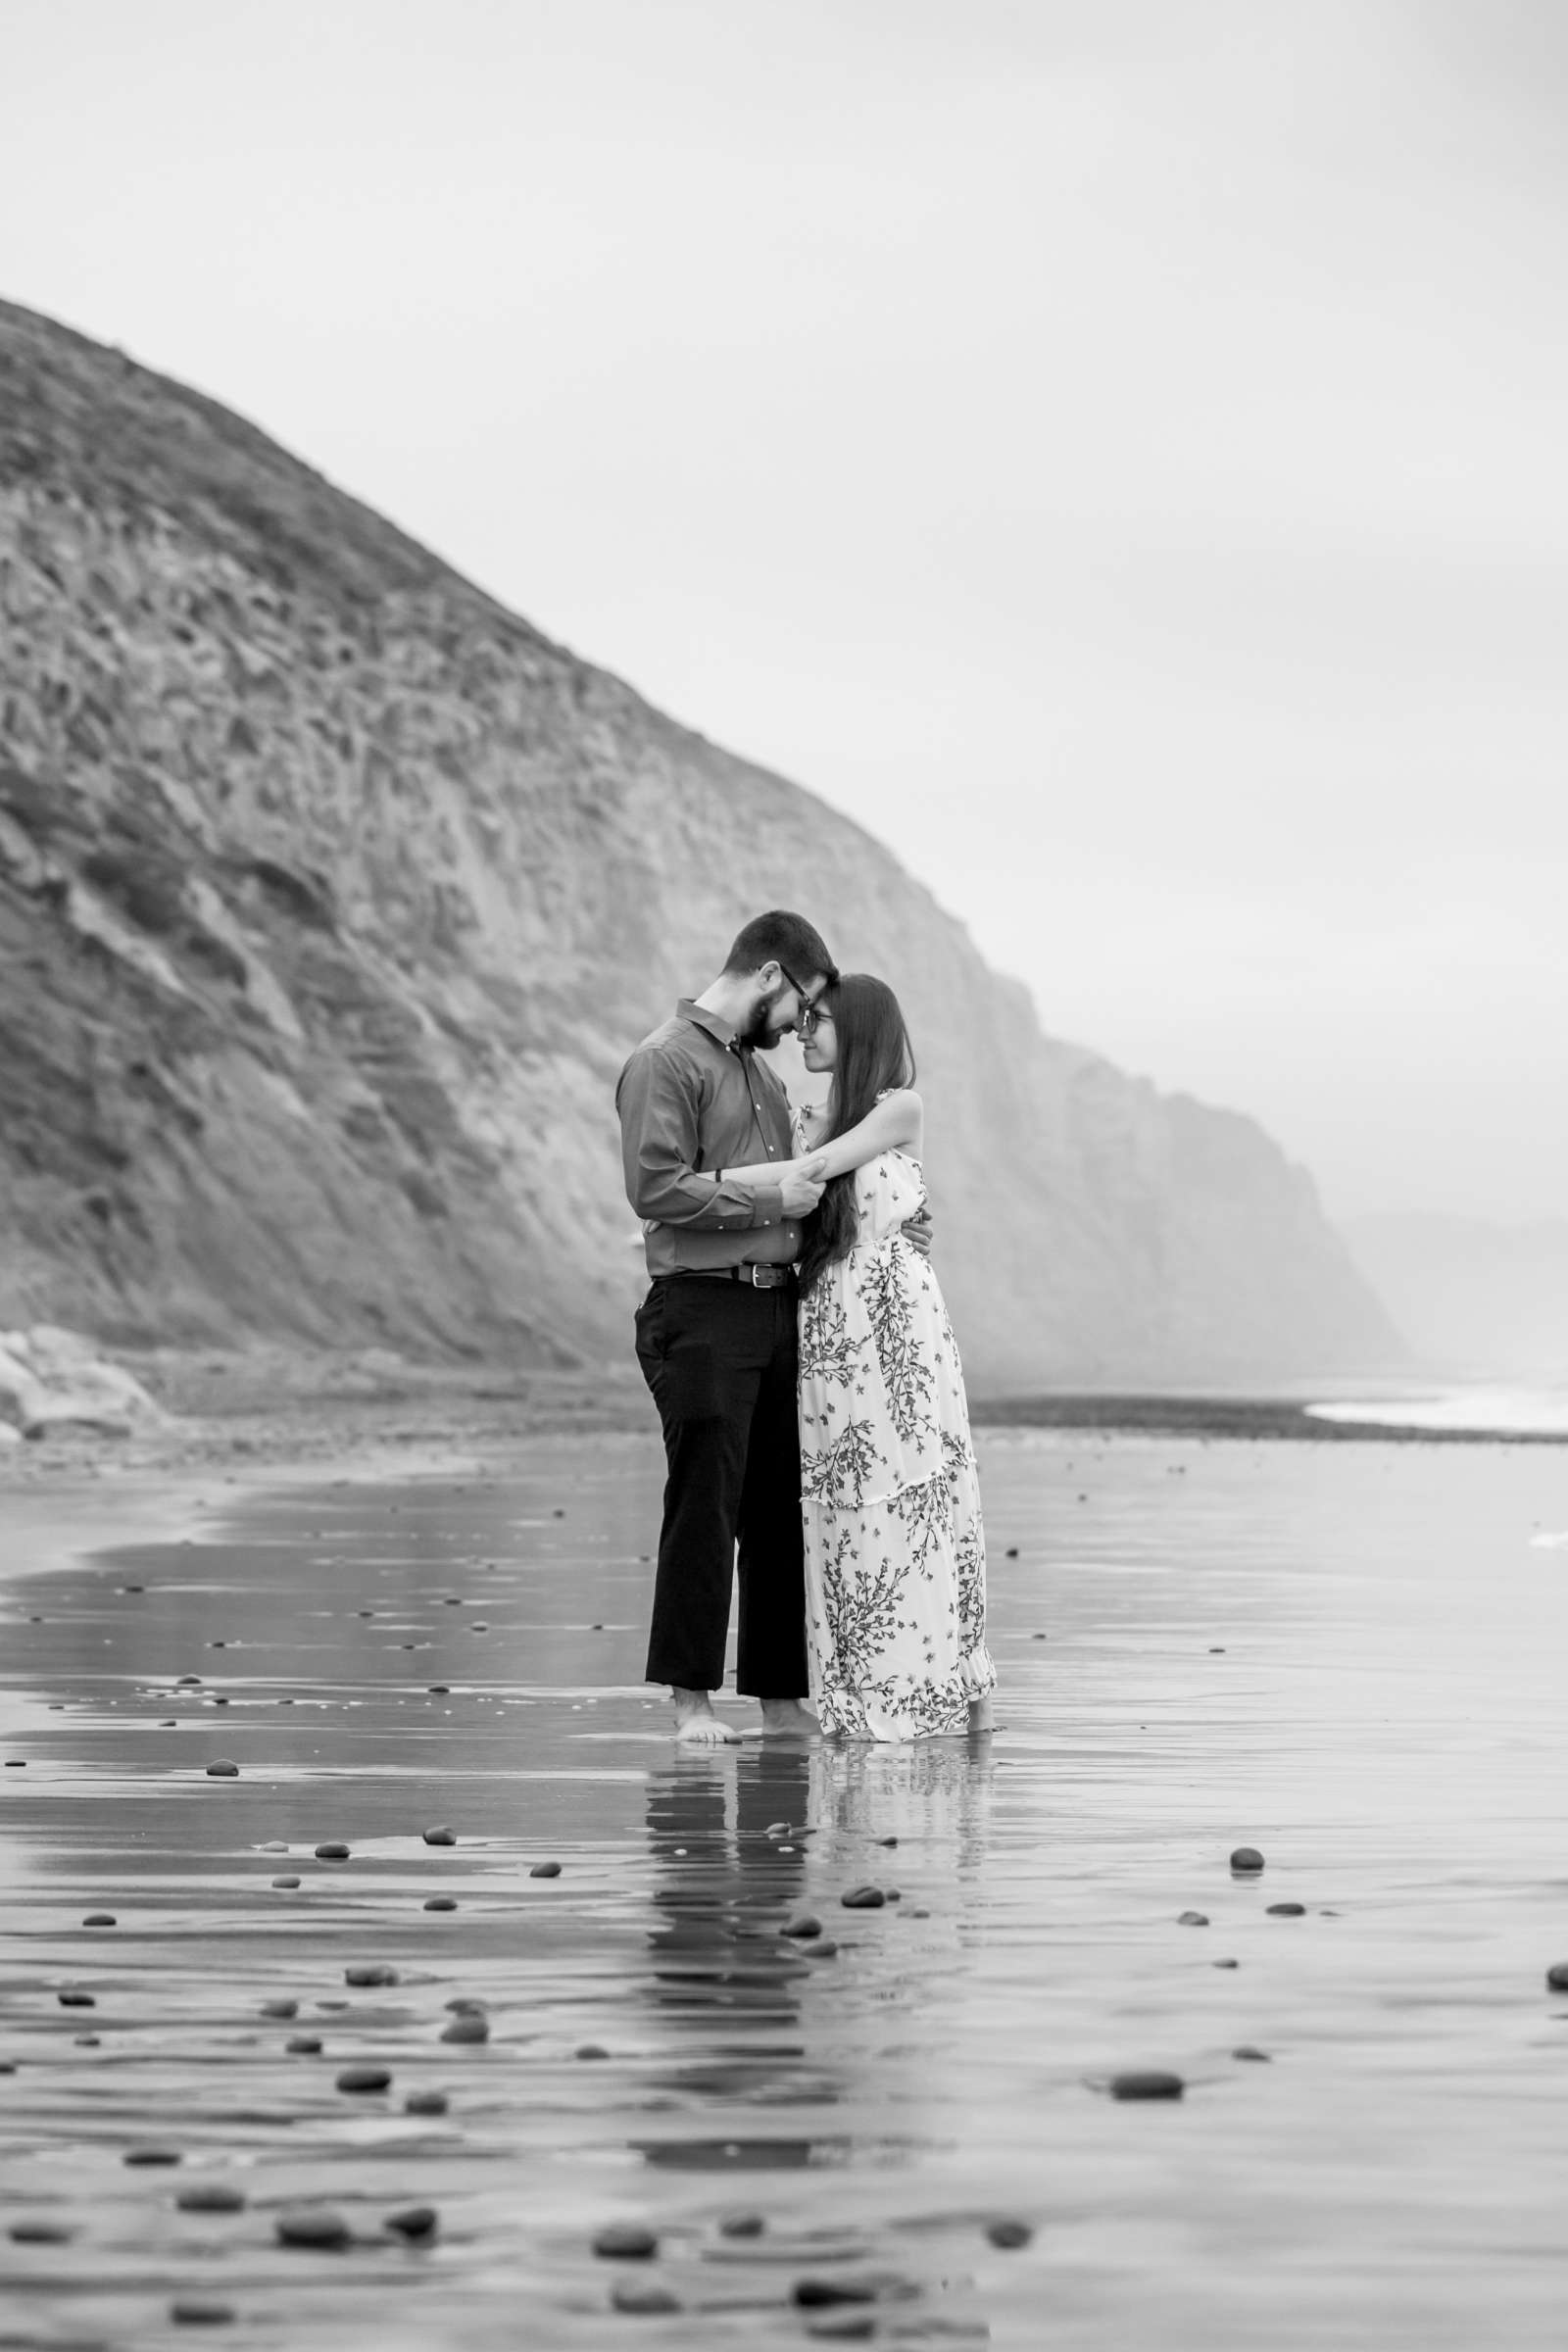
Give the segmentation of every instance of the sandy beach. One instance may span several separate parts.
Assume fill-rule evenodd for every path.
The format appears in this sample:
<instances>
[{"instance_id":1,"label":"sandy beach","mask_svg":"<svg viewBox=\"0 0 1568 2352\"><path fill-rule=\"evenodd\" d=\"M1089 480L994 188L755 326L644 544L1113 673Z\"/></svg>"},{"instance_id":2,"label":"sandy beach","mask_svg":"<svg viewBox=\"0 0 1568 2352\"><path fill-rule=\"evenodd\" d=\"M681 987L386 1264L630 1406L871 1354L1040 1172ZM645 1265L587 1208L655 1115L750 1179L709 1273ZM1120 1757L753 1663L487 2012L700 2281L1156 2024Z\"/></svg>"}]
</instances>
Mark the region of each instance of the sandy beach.
<instances>
[{"instance_id":1,"label":"sandy beach","mask_svg":"<svg viewBox=\"0 0 1568 2352\"><path fill-rule=\"evenodd\" d=\"M981 1434L1001 1695L991 1741L678 1753L639 1674L662 1460L648 1432L564 1431L446 1451L427 1444L267 1473L213 1455L115 1472L57 1457L13 1474L3 1496L5 2021L0 2042L9 2341L154 2345L223 2325L257 2345L789 2344L816 2338L1099 2347L1556 2346L1567 2276L1560 2190L1568 2003L1544 1979L1568 1954L1559 1718L1568 1612L1568 1473L1555 1448L1232 1443L1015 1429ZM1180 2097L1114 2096L1135 2069L1176 2077ZM1241 1844L1262 1850L1262 1874L1232 1873Z\"/></svg>"}]
</instances>

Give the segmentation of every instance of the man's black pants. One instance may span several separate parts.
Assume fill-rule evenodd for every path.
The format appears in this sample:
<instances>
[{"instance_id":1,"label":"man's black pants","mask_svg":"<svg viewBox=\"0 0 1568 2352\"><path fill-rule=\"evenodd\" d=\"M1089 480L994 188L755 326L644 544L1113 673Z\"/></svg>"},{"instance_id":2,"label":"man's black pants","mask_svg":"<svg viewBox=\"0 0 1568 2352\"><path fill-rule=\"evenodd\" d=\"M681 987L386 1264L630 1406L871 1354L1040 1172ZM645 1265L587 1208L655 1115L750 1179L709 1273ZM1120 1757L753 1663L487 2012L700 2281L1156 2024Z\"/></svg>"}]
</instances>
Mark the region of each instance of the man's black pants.
<instances>
[{"instance_id":1,"label":"man's black pants","mask_svg":"<svg viewBox=\"0 0 1568 2352\"><path fill-rule=\"evenodd\" d=\"M766 1291L714 1278L657 1277L636 1318L638 1357L661 1415L668 1465L647 1668L649 1681L709 1691L721 1686L732 1582L739 1566L738 1690L761 1698L804 1698L808 1689L797 1396L797 1303L794 1284Z\"/></svg>"}]
</instances>

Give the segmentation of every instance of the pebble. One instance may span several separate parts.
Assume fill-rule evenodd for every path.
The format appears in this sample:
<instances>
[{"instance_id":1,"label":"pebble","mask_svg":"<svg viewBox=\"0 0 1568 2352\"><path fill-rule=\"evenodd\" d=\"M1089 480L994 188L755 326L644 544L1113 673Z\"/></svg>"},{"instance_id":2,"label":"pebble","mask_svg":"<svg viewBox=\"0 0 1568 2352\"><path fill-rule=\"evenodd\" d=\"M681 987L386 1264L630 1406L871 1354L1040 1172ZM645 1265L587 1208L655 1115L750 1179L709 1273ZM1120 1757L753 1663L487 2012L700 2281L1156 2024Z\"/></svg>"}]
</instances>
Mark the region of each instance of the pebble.
<instances>
[{"instance_id":1,"label":"pebble","mask_svg":"<svg viewBox=\"0 0 1568 2352\"><path fill-rule=\"evenodd\" d=\"M264 2018L278 2019L291 2019L298 2015L299 2001L293 1997L276 1997L268 1999L261 2004L260 2013Z\"/></svg>"},{"instance_id":2,"label":"pebble","mask_svg":"<svg viewBox=\"0 0 1568 2352\"><path fill-rule=\"evenodd\" d=\"M620 2222L606 2225L593 2236L592 2245L594 2253L602 2257L616 2259L649 2259L657 2254L659 2242L655 2233L643 2224Z\"/></svg>"},{"instance_id":3,"label":"pebble","mask_svg":"<svg viewBox=\"0 0 1568 2352\"><path fill-rule=\"evenodd\" d=\"M343 2068L335 2078L335 2088L344 2093L374 2093L384 2091L390 2087L392 2077L390 2069L378 2065L362 2063Z\"/></svg>"},{"instance_id":4,"label":"pebble","mask_svg":"<svg viewBox=\"0 0 1568 2352\"><path fill-rule=\"evenodd\" d=\"M170 2317L174 2323L192 2325L224 2325L232 2323L235 2317L234 2307L212 2297L201 2296L178 2296L170 2305Z\"/></svg>"},{"instance_id":5,"label":"pebble","mask_svg":"<svg viewBox=\"0 0 1568 2352\"><path fill-rule=\"evenodd\" d=\"M587 2043L577 2047L574 2053L575 2058L580 2061L607 2060L611 2054L604 2046L594 2043Z\"/></svg>"},{"instance_id":6,"label":"pebble","mask_svg":"<svg viewBox=\"0 0 1568 2352\"><path fill-rule=\"evenodd\" d=\"M1177 1924L1192 1927L1205 1927L1210 1924L1208 1916L1195 1910L1187 1910L1178 1916Z\"/></svg>"},{"instance_id":7,"label":"pebble","mask_svg":"<svg viewBox=\"0 0 1568 2352\"><path fill-rule=\"evenodd\" d=\"M1213 1960L1210 1964L1217 1969L1234 1970L1239 1967L1239 1961L1232 1956Z\"/></svg>"},{"instance_id":8,"label":"pebble","mask_svg":"<svg viewBox=\"0 0 1568 2352\"><path fill-rule=\"evenodd\" d=\"M806 1957L814 1961L831 1959L838 1955L839 1947L835 1940L825 1937L808 1945Z\"/></svg>"},{"instance_id":9,"label":"pebble","mask_svg":"<svg viewBox=\"0 0 1568 2352\"><path fill-rule=\"evenodd\" d=\"M481 2044L489 2041L490 2028L487 2018L475 2012L463 2012L453 2017L441 2033L440 2038L444 2043L461 2044Z\"/></svg>"},{"instance_id":10,"label":"pebble","mask_svg":"<svg viewBox=\"0 0 1568 2352\"><path fill-rule=\"evenodd\" d=\"M548 1861L531 1866L528 1876L537 1879L553 1879L561 1876L562 1866L559 1862Z\"/></svg>"},{"instance_id":11,"label":"pebble","mask_svg":"<svg viewBox=\"0 0 1568 2352\"><path fill-rule=\"evenodd\" d=\"M809 1913L800 1913L786 1920L778 1932L785 1936L800 1939L812 1939L820 1936L822 1933L821 1921L814 1915Z\"/></svg>"},{"instance_id":12,"label":"pebble","mask_svg":"<svg viewBox=\"0 0 1568 2352\"><path fill-rule=\"evenodd\" d=\"M210 1762L205 1766L206 1777L239 1777L239 1767L232 1759L220 1758Z\"/></svg>"},{"instance_id":13,"label":"pebble","mask_svg":"<svg viewBox=\"0 0 1568 2352\"><path fill-rule=\"evenodd\" d=\"M175 2205L180 2211L203 2213L231 2213L243 2210L247 2201L244 2192L227 2182L217 2180L194 2180L182 2185L175 2197Z\"/></svg>"},{"instance_id":14,"label":"pebble","mask_svg":"<svg viewBox=\"0 0 1568 2352\"><path fill-rule=\"evenodd\" d=\"M191 1673L177 1678L175 1688L179 1689L198 1688L202 1686L202 1678Z\"/></svg>"},{"instance_id":15,"label":"pebble","mask_svg":"<svg viewBox=\"0 0 1568 2352\"><path fill-rule=\"evenodd\" d=\"M786 1838L791 1834L792 1825L787 1821L777 1821L767 1825L763 1835L769 1838Z\"/></svg>"},{"instance_id":16,"label":"pebble","mask_svg":"<svg viewBox=\"0 0 1568 2352\"><path fill-rule=\"evenodd\" d=\"M845 2304L864 2304L876 2301L878 2288L870 2281L848 2278L828 2278L808 2277L796 2281L792 2288L792 2301L801 2308L822 2308Z\"/></svg>"},{"instance_id":17,"label":"pebble","mask_svg":"<svg viewBox=\"0 0 1568 2352\"><path fill-rule=\"evenodd\" d=\"M360 1987L395 1985L399 1981L397 1969L387 1964L375 1963L347 1965L344 1972L345 1983L350 1986Z\"/></svg>"},{"instance_id":18,"label":"pebble","mask_svg":"<svg viewBox=\"0 0 1568 2352\"><path fill-rule=\"evenodd\" d=\"M1252 2045L1240 2045L1232 2051L1233 2058L1237 2060L1268 2063L1272 2062L1268 2053Z\"/></svg>"},{"instance_id":19,"label":"pebble","mask_svg":"<svg viewBox=\"0 0 1568 2352\"><path fill-rule=\"evenodd\" d=\"M733 2238L753 2238L761 2236L765 2230L765 2218L752 2209L729 2214L719 2218L718 2229L721 2235Z\"/></svg>"},{"instance_id":20,"label":"pebble","mask_svg":"<svg viewBox=\"0 0 1568 2352\"><path fill-rule=\"evenodd\" d=\"M880 1846L890 1848L896 1848L899 1843L898 1836L888 1836L874 1841Z\"/></svg>"},{"instance_id":21,"label":"pebble","mask_svg":"<svg viewBox=\"0 0 1568 2352\"><path fill-rule=\"evenodd\" d=\"M447 2093L435 2090L411 2092L404 2100L404 2112L414 2115L442 2115L448 2111L450 2103Z\"/></svg>"},{"instance_id":22,"label":"pebble","mask_svg":"<svg viewBox=\"0 0 1568 2352\"><path fill-rule=\"evenodd\" d=\"M40 2219L25 2219L10 2225L8 2235L18 2243L58 2244L69 2242L74 2233L71 2227L63 2223Z\"/></svg>"},{"instance_id":23,"label":"pebble","mask_svg":"<svg viewBox=\"0 0 1568 2352\"><path fill-rule=\"evenodd\" d=\"M94 1912L84 1916L82 1924L86 1928L113 1928L118 1924L115 1915L102 1912Z\"/></svg>"},{"instance_id":24,"label":"pebble","mask_svg":"<svg viewBox=\"0 0 1568 2352\"><path fill-rule=\"evenodd\" d=\"M882 1889L874 1885L863 1885L846 1891L841 1897L843 1907L855 1909L882 1908L886 1899Z\"/></svg>"},{"instance_id":25,"label":"pebble","mask_svg":"<svg viewBox=\"0 0 1568 2352\"><path fill-rule=\"evenodd\" d=\"M1550 1965L1546 1972L1546 1983L1548 1989L1555 1991L1568 1991L1568 1960Z\"/></svg>"},{"instance_id":26,"label":"pebble","mask_svg":"<svg viewBox=\"0 0 1568 2352\"><path fill-rule=\"evenodd\" d=\"M135 2167L176 2167L182 2160L180 2152L162 2145L143 2145L130 2148L123 2152L122 2161L125 2165Z\"/></svg>"},{"instance_id":27,"label":"pebble","mask_svg":"<svg viewBox=\"0 0 1568 2352\"><path fill-rule=\"evenodd\" d=\"M289 1848L286 1842L281 1840L270 1840L263 1843L258 1850L268 1853L287 1853Z\"/></svg>"},{"instance_id":28,"label":"pebble","mask_svg":"<svg viewBox=\"0 0 1568 2352\"><path fill-rule=\"evenodd\" d=\"M1267 1914L1273 1916L1295 1917L1305 1916L1305 1906L1299 1902L1284 1901L1267 1906Z\"/></svg>"},{"instance_id":29,"label":"pebble","mask_svg":"<svg viewBox=\"0 0 1568 2352\"><path fill-rule=\"evenodd\" d=\"M1019 1555L1019 1547L1015 1545L1005 1547L1004 1556L1008 1558L1017 1558Z\"/></svg>"},{"instance_id":30,"label":"pebble","mask_svg":"<svg viewBox=\"0 0 1568 2352\"><path fill-rule=\"evenodd\" d=\"M303 1882L298 1875L285 1874L274 1878L270 1882L273 1889L298 1889Z\"/></svg>"},{"instance_id":31,"label":"pebble","mask_svg":"<svg viewBox=\"0 0 1568 2352\"><path fill-rule=\"evenodd\" d=\"M339 1860L349 1858L351 1849L347 1843L340 1841L328 1841L317 1845L314 1849L315 1857L323 1860Z\"/></svg>"},{"instance_id":32,"label":"pebble","mask_svg":"<svg viewBox=\"0 0 1568 2352\"><path fill-rule=\"evenodd\" d=\"M58 1992L57 1997L59 2005L67 2007L91 2008L96 2006L95 1997L88 1993L74 1989L66 1989Z\"/></svg>"},{"instance_id":33,"label":"pebble","mask_svg":"<svg viewBox=\"0 0 1568 2352\"><path fill-rule=\"evenodd\" d=\"M617 2280L612 2291L611 2300L612 2308L627 2314L663 2315L678 2313L682 2308L676 2296L667 2288L653 2280Z\"/></svg>"},{"instance_id":34,"label":"pebble","mask_svg":"<svg viewBox=\"0 0 1568 2352\"><path fill-rule=\"evenodd\" d=\"M1240 1874L1254 1874L1262 1871L1265 1866L1264 1855L1256 1847L1243 1845L1233 1850L1230 1857L1230 1866L1233 1872Z\"/></svg>"},{"instance_id":35,"label":"pebble","mask_svg":"<svg viewBox=\"0 0 1568 2352\"><path fill-rule=\"evenodd\" d=\"M1123 2101L1168 2099L1178 2099L1183 2096L1185 2087L1182 2078L1172 2073L1156 2070L1138 2070L1119 2074L1111 2078L1109 2087L1112 2098Z\"/></svg>"},{"instance_id":36,"label":"pebble","mask_svg":"<svg viewBox=\"0 0 1568 2352\"><path fill-rule=\"evenodd\" d=\"M285 2050L288 2054L311 2055L319 2054L323 2046L320 2035L301 2034L290 2037L285 2044Z\"/></svg>"},{"instance_id":37,"label":"pebble","mask_svg":"<svg viewBox=\"0 0 1568 2352\"><path fill-rule=\"evenodd\" d=\"M351 2233L346 2220L332 2208L320 2206L285 2208L276 2218L274 2227L278 2241L286 2246L320 2249L336 2249L348 2243Z\"/></svg>"},{"instance_id":38,"label":"pebble","mask_svg":"<svg viewBox=\"0 0 1568 2352\"><path fill-rule=\"evenodd\" d=\"M458 1841L455 1832L448 1826L442 1825L426 1829L422 1835L424 1844L441 1847L455 1846Z\"/></svg>"},{"instance_id":39,"label":"pebble","mask_svg":"<svg viewBox=\"0 0 1568 2352\"><path fill-rule=\"evenodd\" d=\"M452 1912L458 1908L457 1899L450 1896L439 1895L426 1898L421 1907L428 1912Z\"/></svg>"},{"instance_id":40,"label":"pebble","mask_svg":"<svg viewBox=\"0 0 1568 2352\"><path fill-rule=\"evenodd\" d=\"M437 2230L439 2217L436 2209L429 2206L414 2206L401 2209L386 2218L385 2228L410 2240L429 2238Z\"/></svg>"},{"instance_id":41,"label":"pebble","mask_svg":"<svg viewBox=\"0 0 1568 2352\"><path fill-rule=\"evenodd\" d=\"M992 2245L1008 2250L1020 2248L1031 2242L1033 2234L1031 2227L1020 2220L1008 2218L1000 2218L988 2224L985 2234Z\"/></svg>"}]
</instances>

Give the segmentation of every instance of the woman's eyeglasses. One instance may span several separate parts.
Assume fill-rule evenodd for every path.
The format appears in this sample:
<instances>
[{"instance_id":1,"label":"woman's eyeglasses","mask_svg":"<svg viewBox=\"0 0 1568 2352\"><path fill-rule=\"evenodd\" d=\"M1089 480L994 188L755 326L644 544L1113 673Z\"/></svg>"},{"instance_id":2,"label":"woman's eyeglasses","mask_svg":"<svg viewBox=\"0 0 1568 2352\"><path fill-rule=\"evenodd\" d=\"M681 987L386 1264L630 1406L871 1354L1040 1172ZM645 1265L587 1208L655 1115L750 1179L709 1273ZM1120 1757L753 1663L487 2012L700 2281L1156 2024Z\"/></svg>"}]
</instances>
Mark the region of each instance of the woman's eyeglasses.
<instances>
[{"instance_id":1,"label":"woman's eyeglasses","mask_svg":"<svg viewBox=\"0 0 1568 2352\"><path fill-rule=\"evenodd\" d=\"M804 1006L798 1020L798 1029L803 1036L809 1037L822 1022L832 1026L832 1015L824 1008L808 1004Z\"/></svg>"}]
</instances>

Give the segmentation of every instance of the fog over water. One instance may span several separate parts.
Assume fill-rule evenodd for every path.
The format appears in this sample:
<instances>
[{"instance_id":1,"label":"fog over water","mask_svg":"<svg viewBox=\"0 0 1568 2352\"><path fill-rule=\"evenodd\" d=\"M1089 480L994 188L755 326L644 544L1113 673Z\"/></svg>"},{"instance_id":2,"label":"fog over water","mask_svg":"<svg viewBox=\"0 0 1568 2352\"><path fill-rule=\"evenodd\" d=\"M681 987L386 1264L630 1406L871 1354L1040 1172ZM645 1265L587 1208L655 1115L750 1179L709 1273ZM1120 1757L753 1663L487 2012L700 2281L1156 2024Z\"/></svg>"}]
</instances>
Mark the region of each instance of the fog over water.
<instances>
[{"instance_id":1,"label":"fog over water","mask_svg":"<svg viewBox=\"0 0 1568 2352\"><path fill-rule=\"evenodd\" d=\"M1036 993L1044 1020L1159 1080L1257 1113L1319 1176L1336 1214L1407 1207L1510 1220L1555 1214L1568 1190L1563 631L1568 485L1560 450L1568 363L1561 282L1568 18L1525 0L1234 0L826 5L448 0L269 1L21 0L7 15L6 289L243 410L524 612L707 732L788 772L882 834Z\"/></svg>"}]
</instances>

